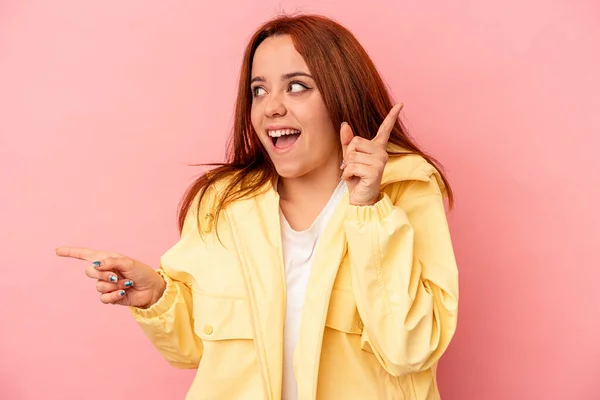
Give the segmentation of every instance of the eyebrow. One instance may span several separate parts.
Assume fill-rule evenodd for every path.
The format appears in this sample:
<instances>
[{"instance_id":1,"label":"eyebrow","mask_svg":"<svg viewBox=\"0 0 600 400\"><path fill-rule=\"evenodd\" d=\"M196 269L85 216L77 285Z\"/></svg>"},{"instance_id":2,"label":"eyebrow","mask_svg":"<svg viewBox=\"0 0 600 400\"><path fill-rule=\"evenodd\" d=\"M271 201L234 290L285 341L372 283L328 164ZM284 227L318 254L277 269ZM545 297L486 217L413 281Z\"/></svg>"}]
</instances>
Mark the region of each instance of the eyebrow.
<instances>
[{"instance_id":1,"label":"eyebrow","mask_svg":"<svg viewBox=\"0 0 600 400\"><path fill-rule=\"evenodd\" d=\"M288 73L281 76L281 80L283 81L291 79L295 77L302 76L314 79L310 74L302 72L291 72L293 73ZM253 77L250 83L257 82L265 82L266 80L264 77L260 76L255 76L257 77Z\"/></svg>"}]
</instances>

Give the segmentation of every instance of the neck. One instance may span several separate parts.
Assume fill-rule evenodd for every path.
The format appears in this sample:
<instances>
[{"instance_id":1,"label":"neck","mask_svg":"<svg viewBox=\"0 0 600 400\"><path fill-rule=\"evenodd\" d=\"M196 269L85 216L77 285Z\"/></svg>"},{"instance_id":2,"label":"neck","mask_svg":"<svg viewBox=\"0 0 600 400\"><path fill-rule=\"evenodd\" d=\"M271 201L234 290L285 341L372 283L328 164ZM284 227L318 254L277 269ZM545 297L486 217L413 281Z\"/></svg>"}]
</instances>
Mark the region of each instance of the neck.
<instances>
[{"instance_id":1,"label":"neck","mask_svg":"<svg viewBox=\"0 0 600 400\"><path fill-rule=\"evenodd\" d=\"M278 190L281 200L293 204L308 204L314 202L320 203L324 199L328 199L336 188L340 181L342 172L339 167L339 163L334 158L330 165L325 165L312 171L308 174L295 178L279 178L278 186Z\"/></svg>"}]
</instances>

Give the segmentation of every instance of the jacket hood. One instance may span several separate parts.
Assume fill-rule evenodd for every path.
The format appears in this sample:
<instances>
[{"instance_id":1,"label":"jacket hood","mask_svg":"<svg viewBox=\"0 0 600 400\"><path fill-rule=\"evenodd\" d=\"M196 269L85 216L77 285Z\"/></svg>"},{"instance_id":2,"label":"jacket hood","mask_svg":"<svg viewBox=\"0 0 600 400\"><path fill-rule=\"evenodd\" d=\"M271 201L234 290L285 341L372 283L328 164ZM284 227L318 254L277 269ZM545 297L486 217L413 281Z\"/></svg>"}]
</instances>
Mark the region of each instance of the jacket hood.
<instances>
[{"instance_id":1,"label":"jacket hood","mask_svg":"<svg viewBox=\"0 0 600 400\"><path fill-rule=\"evenodd\" d=\"M432 177L436 179L438 185L442 193L446 195L446 187L438 170L424 158L417 154L408 154L407 150L390 143L387 147L387 151L391 153L383 173L381 187L395 183L405 181L421 181L426 182L430 181Z\"/></svg>"}]
</instances>

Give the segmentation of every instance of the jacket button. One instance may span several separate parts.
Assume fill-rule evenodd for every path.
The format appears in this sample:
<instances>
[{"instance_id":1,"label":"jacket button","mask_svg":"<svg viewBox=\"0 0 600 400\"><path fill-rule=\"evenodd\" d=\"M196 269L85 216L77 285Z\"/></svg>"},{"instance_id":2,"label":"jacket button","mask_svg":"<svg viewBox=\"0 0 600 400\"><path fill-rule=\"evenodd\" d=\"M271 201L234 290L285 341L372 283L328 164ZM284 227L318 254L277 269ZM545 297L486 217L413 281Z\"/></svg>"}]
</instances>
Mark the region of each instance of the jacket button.
<instances>
[{"instance_id":1,"label":"jacket button","mask_svg":"<svg viewBox=\"0 0 600 400\"><path fill-rule=\"evenodd\" d=\"M203 332L207 335L211 335L213 332L213 327L209 325L205 325L203 329Z\"/></svg>"}]
</instances>

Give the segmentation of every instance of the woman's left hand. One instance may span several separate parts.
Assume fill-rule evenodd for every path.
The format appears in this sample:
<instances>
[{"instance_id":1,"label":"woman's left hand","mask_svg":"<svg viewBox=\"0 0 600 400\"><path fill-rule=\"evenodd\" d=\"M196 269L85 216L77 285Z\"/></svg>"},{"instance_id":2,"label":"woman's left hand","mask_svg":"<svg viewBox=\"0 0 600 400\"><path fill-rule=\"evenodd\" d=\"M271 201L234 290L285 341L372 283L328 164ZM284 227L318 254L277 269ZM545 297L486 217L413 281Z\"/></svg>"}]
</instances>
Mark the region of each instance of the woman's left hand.
<instances>
[{"instance_id":1,"label":"woman's left hand","mask_svg":"<svg viewBox=\"0 0 600 400\"><path fill-rule=\"evenodd\" d=\"M397 104L392 109L381 125L375 137L371 140L354 135L351 128L347 123L343 123L340 132L341 141L344 160L341 167L343 171L342 177L347 183L351 205L364 206L374 205L380 199L380 188L383 172L388 159L386 148L391 132L402 108L402 104Z\"/></svg>"}]
</instances>

